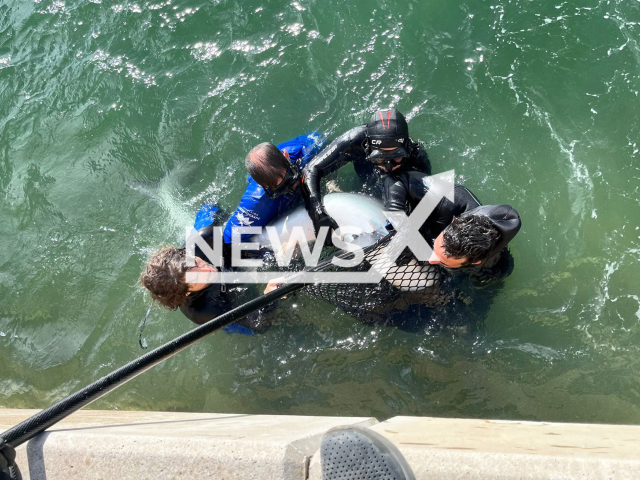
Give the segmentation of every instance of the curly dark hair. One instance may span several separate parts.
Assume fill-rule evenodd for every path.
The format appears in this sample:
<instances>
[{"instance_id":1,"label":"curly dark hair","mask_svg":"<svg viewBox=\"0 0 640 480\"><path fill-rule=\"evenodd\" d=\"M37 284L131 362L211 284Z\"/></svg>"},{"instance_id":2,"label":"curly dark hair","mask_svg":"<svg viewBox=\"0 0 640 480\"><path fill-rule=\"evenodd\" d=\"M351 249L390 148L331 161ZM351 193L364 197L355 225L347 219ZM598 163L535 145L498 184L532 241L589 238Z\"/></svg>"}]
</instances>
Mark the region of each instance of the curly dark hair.
<instances>
[{"instance_id":1,"label":"curly dark hair","mask_svg":"<svg viewBox=\"0 0 640 480\"><path fill-rule=\"evenodd\" d=\"M473 263L486 260L499 241L501 236L499 232L488 217L484 215L468 215L466 216L454 218L450 225L446 227L443 233L443 245L446 255L457 259L466 258L468 263Z\"/></svg>"},{"instance_id":2,"label":"curly dark hair","mask_svg":"<svg viewBox=\"0 0 640 480\"><path fill-rule=\"evenodd\" d=\"M152 299L164 307L170 310L175 310L186 301L186 296L189 291L189 284L186 283L185 276L190 267L186 265L186 254L184 248L178 248L174 246L169 246L163 248L157 252L148 260L145 270L140 277L140 281L143 287L149 291Z\"/></svg>"}]
</instances>

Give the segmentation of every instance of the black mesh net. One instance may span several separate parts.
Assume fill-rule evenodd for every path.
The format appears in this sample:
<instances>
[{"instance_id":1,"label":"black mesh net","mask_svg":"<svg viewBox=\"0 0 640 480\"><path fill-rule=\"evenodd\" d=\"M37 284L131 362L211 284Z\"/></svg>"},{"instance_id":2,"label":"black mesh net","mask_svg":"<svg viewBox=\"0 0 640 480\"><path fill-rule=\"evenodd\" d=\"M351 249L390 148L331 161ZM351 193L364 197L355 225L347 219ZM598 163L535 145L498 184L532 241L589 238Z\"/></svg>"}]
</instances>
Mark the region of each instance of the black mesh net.
<instances>
[{"instance_id":1,"label":"black mesh net","mask_svg":"<svg viewBox=\"0 0 640 480\"><path fill-rule=\"evenodd\" d=\"M447 286L447 272L440 267L417 261L409 249L405 249L402 253L390 266L385 264L384 253L393 235L389 235L375 244L364 249L365 259L360 265L347 269L340 267L332 267L327 271L342 271L365 272L370 270L373 264L378 264L382 271L387 270L384 279L375 284L345 284L321 283L308 286L305 289L308 294L326 301L357 317L375 319L393 310L402 310L413 304L421 304L429 306L443 305L451 298Z\"/></svg>"}]
</instances>

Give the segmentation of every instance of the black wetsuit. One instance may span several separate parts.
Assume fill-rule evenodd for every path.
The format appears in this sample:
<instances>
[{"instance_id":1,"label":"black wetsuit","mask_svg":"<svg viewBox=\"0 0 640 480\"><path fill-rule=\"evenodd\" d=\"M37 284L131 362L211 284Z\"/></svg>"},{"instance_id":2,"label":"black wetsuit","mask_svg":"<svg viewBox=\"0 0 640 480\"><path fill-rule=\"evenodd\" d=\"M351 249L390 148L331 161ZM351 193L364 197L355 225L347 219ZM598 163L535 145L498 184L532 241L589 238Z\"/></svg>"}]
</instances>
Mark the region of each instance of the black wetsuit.
<instances>
[{"instance_id":1,"label":"black wetsuit","mask_svg":"<svg viewBox=\"0 0 640 480\"><path fill-rule=\"evenodd\" d=\"M335 171L349 162L353 162L356 173L362 178L369 180L378 176L383 172L366 159L364 143L366 138L366 125L362 125L352 129L338 137L313 159L307 165L304 169L303 183L307 193L305 200L307 208L310 212L322 207L321 178ZM426 151L418 143L411 141L409 150L410 158L404 158L400 165L403 171L409 171L413 170L430 174L430 165Z\"/></svg>"},{"instance_id":2,"label":"black wetsuit","mask_svg":"<svg viewBox=\"0 0 640 480\"><path fill-rule=\"evenodd\" d=\"M227 292L222 284L210 284L209 286L201 290L195 292L191 292L187 297L187 302L179 307L185 316L195 323L202 324L225 313L233 308L233 303L231 299L231 292Z\"/></svg>"},{"instance_id":3,"label":"black wetsuit","mask_svg":"<svg viewBox=\"0 0 640 480\"><path fill-rule=\"evenodd\" d=\"M435 240L449 224L453 221L454 217L460 217L468 215L484 215L488 217L500 234L500 240L491 252L488 258L478 265L469 265L455 270L480 277L503 277L509 274L512 267L513 261L508 252L507 245L517 234L521 226L520 218L516 210L508 205L492 205L482 206L479 201L466 187L456 184L454 191L454 202L443 197L421 228L421 232L432 248ZM383 200L386 211L405 211L408 215L424 196L432 194L423 181L426 175L416 172L404 172L397 175L386 175L383 180Z\"/></svg>"}]
</instances>

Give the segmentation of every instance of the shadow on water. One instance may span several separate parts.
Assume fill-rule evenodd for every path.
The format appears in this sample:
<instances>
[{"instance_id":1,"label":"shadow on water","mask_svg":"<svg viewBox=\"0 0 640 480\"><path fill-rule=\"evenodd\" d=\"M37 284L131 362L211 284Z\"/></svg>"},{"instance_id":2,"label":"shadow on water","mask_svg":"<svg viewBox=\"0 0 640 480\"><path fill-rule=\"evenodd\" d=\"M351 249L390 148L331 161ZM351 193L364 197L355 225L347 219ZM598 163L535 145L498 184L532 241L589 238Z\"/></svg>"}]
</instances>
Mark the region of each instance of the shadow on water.
<instances>
[{"instance_id":1,"label":"shadow on water","mask_svg":"<svg viewBox=\"0 0 640 480\"><path fill-rule=\"evenodd\" d=\"M48 200L47 195L48 190L55 184L56 180L53 176L41 173L41 168L35 164L30 164L27 170L23 188L25 197L24 211L22 219L19 226L23 228L29 223L33 221L37 214L49 214L57 217L61 220L64 220L62 213L55 210L55 205Z\"/></svg>"}]
</instances>

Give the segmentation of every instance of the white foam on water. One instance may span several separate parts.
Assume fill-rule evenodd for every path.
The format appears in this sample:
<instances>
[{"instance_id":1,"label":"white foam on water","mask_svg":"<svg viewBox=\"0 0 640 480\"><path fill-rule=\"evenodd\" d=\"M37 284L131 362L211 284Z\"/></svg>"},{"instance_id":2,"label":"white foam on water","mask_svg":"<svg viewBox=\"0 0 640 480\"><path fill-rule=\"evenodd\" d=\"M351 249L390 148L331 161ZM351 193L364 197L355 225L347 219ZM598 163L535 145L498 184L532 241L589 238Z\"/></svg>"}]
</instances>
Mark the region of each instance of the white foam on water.
<instances>
[{"instance_id":1,"label":"white foam on water","mask_svg":"<svg viewBox=\"0 0 640 480\"><path fill-rule=\"evenodd\" d=\"M148 197L158 204L166 214L162 219L158 219L162 222L162 230L172 232L172 236L176 236L178 242L184 242L184 227L192 225L194 219L193 202L186 201L182 199L181 192L183 188L180 181L183 176L183 172L181 166L171 170L159 180L153 183L137 182L129 182L128 185L131 189L135 190Z\"/></svg>"},{"instance_id":2,"label":"white foam on water","mask_svg":"<svg viewBox=\"0 0 640 480\"><path fill-rule=\"evenodd\" d=\"M571 208L571 212L582 221L593 211L594 197L594 185L587 166L576 158L575 149L580 140L574 139L567 141L558 132L550 113L544 110L531 100L527 94L516 87L513 74L510 74L506 77L493 77L505 80L509 87L514 93L516 104L523 103L528 107L524 115L528 117L531 113L541 124L547 126L551 137L556 143L562 156L567 162L558 161L560 172L565 174Z\"/></svg>"}]
</instances>

